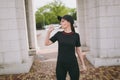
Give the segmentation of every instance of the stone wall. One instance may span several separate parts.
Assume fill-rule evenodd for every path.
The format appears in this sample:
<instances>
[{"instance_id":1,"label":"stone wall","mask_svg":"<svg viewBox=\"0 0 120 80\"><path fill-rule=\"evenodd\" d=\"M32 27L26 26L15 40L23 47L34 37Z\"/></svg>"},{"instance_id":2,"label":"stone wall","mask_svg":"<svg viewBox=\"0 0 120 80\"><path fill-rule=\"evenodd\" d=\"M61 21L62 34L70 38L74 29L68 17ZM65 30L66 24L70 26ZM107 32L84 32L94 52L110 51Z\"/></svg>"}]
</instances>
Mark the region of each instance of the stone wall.
<instances>
[{"instance_id":1,"label":"stone wall","mask_svg":"<svg viewBox=\"0 0 120 80\"><path fill-rule=\"evenodd\" d=\"M20 52L21 48L20 45L19 30L17 25L18 25L16 17L17 17L16 7L16 3L15 1L17 0L10 0L12 1L6 0L0 0L0 14L1 12L0 17L0 64L6 64L17 63L21 63L22 61L22 56Z\"/></svg>"},{"instance_id":2,"label":"stone wall","mask_svg":"<svg viewBox=\"0 0 120 80\"><path fill-rule=\"evenodd\" d=\"M86 33L81 35L85 37L86 38L80 37L82 38L82 42L86 43L86 44L89 48L90 52L87 55L88 60L96 67L101 66L119 65L120 65L120 31L120 1L118 0L78 0L78 5L81 4L83 5L79 6L78 10L79 16L83 16L77 18L81 18L81 19L78 19L79 24L80 25L78 26L82 26L82 30L81 27L80 28L80 33ZM81 20L85 20L83 21L80 20ZM81 13L83 14L80 14Z\"/></svg>"},{"instance_id":3,"label":"stone wall","mask_svg":"<svg viewBox=\"0 0 120 80\"><path fill-rule=\"evenodd\" d=\"M119 36L120 32L120 0L103 0L99 1L99 25L100 29L99 27L100 35L99 33L100 38L99 36L100 40L100 48L101 52L100 53L100 57L119 57L120 59L120 34Z\"/></svg>"},{"instance_id":4,"label":"stone wall","mask_svg":"<svg viewBox=\"0 0 120 80\"><path fill-rule=\"evenodd\" d=\"M23 0L0 0L0 74L8 74L28 72L30 68L32 63L32 59L29 55L29 51L28 38L26 16L25 5L25 1Z\"/></svg>"}]
</instances>

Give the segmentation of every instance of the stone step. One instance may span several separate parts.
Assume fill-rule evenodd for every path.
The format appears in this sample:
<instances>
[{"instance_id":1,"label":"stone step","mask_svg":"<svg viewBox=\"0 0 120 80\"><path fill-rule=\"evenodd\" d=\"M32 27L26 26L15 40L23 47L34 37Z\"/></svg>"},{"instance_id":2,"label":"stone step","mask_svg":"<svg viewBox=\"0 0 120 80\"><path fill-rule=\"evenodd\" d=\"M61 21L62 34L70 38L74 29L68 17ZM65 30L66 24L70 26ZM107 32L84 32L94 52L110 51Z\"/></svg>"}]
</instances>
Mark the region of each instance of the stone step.
<instances>
[{"instance_id":1,"label":"stone step","mask_svg":"<svg viewBox=\"0 0 120 80\"><path fill-rule=\"evenodd\" d=\"M91 62L91 64L95 66L95 67L106 66L111 66L120 65L120 58L103 58L95 57L91 54L86 54L87 59Z\"/></svg>"},{"instance_id":2,"label":"stone step","mask_svg":"<svg viewBox=\"0 0 120 80\"><path fill-rule=\"evenodd\" d=\"M2 65L1 66L3 67L0 67L0 75L9 74L17 74L30 72L29 71L32 65L33 61L33 56L30 56L28 60L29 61L24 62L20 64L21 63L16 64Z\"/></svg>"}]
</instances>

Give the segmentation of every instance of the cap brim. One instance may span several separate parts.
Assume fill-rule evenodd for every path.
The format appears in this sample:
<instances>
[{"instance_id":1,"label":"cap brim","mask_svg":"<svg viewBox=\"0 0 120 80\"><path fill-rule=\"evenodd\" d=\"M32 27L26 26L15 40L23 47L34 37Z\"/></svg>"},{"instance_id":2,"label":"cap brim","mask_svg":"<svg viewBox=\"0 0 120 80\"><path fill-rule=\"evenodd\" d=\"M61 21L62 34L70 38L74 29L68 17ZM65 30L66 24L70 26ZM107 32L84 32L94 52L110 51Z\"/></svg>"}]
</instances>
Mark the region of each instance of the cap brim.
<instances>
[{"instance_id":1,"label":"cap brim","mask_svg":"<svg viewBox=\"0 0 120 80\"><path fill-rule=\"evenodd\" d=\"M57 16L57 18L60 22L62 18L61 16Z\"/></svg>"}]
</instances>

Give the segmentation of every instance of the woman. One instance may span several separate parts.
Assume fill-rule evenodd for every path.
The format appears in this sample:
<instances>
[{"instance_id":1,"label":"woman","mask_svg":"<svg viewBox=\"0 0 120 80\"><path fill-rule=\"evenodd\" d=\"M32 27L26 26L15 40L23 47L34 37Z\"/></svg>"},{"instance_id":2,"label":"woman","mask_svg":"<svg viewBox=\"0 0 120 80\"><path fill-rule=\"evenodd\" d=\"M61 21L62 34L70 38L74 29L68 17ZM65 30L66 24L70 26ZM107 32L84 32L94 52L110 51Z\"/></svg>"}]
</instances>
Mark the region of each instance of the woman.
<instances>
[{"instance_id":1,"label":"woman","mask_svg":"<svg viewBox=\"0 0 120 80\"><path fill-rule=\"evenodd\" d=\"M66 80L66 76L67 72L69 73L71 80L79 80L79 68L77 60L75 53L76 50L76 52L78 55L78 56L80 59L81 60L83 69L86 70L86 68L83 58L82 53L80 48L81 44L80 43L79 34L75 32L75 30L73 26L74 22L73 18L69 15L65 15L62 17L59 16L58 19L59 20L62 27L63 31L60 31L55 34L55 35L50 38L50 33L55 29L52 27L50 27L47 33L46 40L45 39L45 44L46 46L50 45L56 41L58 41L58 56L57 60L56 73L57 80Z\"/></svg>"}]
</instances>

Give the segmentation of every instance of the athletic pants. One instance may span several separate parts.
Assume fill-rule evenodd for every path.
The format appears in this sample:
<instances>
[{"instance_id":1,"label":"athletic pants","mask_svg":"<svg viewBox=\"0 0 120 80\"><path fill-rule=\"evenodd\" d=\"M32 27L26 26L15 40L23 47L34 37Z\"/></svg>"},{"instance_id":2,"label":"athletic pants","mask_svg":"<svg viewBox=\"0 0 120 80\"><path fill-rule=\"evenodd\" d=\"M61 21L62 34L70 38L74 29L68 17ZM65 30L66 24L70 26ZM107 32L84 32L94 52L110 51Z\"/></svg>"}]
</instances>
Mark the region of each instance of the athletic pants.
<instances>
[{"instance_id":1,"label":"athletic pants","mask_svg":"<svg viewBox=\"0 0 120 80\"><path fill-rule=\"evenodd\" d=\"M57 80L66 80L66 75L68 71L70 78L70 80L79 80L80 73L79 72L79 68L77 60L76 62L72 62L68 64L66 63L61 62L57 62L56 71L56 76Z\"/></svg>"}]
</instances>

